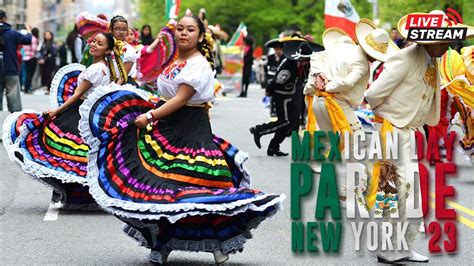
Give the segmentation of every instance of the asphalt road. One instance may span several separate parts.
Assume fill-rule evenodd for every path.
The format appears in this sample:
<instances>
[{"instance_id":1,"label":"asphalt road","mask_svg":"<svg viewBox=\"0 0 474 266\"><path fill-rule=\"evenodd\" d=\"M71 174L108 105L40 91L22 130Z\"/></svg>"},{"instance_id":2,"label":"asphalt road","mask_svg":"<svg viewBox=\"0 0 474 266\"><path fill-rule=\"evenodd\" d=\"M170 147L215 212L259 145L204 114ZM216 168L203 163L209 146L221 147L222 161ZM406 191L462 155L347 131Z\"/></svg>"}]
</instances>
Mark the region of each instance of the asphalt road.
<instances>
[{"instance_id":1,"label":"asphalt road","mask_svg":"<svg viewBox=\"0 0 474 266\"><path fill-rule=\"evenodd\" d=\"M104 212L80 212L60 211L56 214L50 211L45 221L51 195L50 189L26 176L14 163L9 160L2 144L0 146L0 264L7 265L42 264L65 265L144 265L148 264L148 250L138 246L136 242L126 236L121 232L121 221ZM251 155L248 167L253 177L253 187L269 192L286 194L288 198L284 203L284 209L271 219L263 223L254 233L254 238L247 243L243 253L232 255L227 265L313 265L317 264L338 265L376 264L374 254L367 251L363 244L361 252L354 251L354 238L346 219L342 219L343 230L339 254L309 253L294 255L291 249L290 186L290 158L267 157L265 148L257 149L248 130L252 126L269 120L268 110L264 108L260 102L263 92L257 85L251 85L248 98L237 98L233 95L217 99L217 103L211 111L211 123L216 134L227 139ZM448 183L454 185L456 190L456 204L451 204L447 207L456 207L459 219L457 223L458 237L458 250L456 254L432 255L430 264L441 265L455 264L462 265L473 265L471 253L474 248L474 180L473 167L464 164L458 168L458 177L449 179ZM214 264L212 255L208 253L173 252L169 258L169 265ZM44 111L48 106L48 98L38 91L38 95L23 95L23 107ZM428 254L427 250L429 237L421 233L415 243L415 249L424 254ZM307 200L303 209L305 220L310 221L315 209L314 200ZM289 137L282 146L282 150L289 152L291 147ZM262 146L266 148L271 137L262 137ZM0 123L6 117L7 112L0 112Z\"/></svg>"}]
</instances>

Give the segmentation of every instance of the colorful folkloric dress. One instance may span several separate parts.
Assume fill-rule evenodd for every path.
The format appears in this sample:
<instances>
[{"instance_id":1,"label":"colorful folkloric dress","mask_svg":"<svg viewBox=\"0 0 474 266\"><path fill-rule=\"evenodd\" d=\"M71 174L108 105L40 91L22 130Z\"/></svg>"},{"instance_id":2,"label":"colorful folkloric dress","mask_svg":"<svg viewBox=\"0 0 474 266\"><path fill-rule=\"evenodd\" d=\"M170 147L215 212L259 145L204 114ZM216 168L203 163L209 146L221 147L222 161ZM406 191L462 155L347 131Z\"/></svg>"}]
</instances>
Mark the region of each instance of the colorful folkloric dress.
<instances>
[{"instance_id":1,"label":"colorful folkloric dress","mask_svg":"<svg viewBox=\"0 0 474 266\"><path fill-rule=\"evenodd\" d=\"M86 208L95 206L93 199L88 192L87 181L88 146L79 135L78 124L80 119L79 107L84 100L79 100L52 119L48 120L39 112L32 110L27 110L11 114L5 121L3 127L3 142L12 160L16 161L27 174L37 180L53 188L53 202L63 202L63 208ZM93 85L86 94L94 90L97 86L106 85L110 82L110 75L107 66L102 63L96 63L86 68L79 64L70 64L60 69L55 76L51 88L50 101L53 108L58 107L74 94L74 89L85 80L89 81Z\"/></svg>"},{"instance_id":2,"label":"colorful folkloric dress","mask_svg":"<svg viewBox=\"0 0 474 266\"><path fill-rule=\"evenodd\" d=\"M90 146L89 158L90 192L98 204L125 222L124 231L144 246L152 250L152 261L164 261L171 250L176 250L232 253L242 249L247 239L251 238L250 230L275 213L280 207L285 195L269 194L250 188L250 177L243 167L248 156L226 141L212 134L206 103L213 98L214 73L203 56L195 56L182 63L173 63L165 69L158 79L159 94L163 96L156 105L149 102L143 91L131 91L126 85L122 90L98 89L86 100L85 108L80 108L81 116L80 130L84 139ZM138 129L133 124L137 116L164 104L166 100L175 96L179 85L184 83L192 86L196 91L186 105L174 113L155 122L146 128Z\"/></svg>"}]
</instances>

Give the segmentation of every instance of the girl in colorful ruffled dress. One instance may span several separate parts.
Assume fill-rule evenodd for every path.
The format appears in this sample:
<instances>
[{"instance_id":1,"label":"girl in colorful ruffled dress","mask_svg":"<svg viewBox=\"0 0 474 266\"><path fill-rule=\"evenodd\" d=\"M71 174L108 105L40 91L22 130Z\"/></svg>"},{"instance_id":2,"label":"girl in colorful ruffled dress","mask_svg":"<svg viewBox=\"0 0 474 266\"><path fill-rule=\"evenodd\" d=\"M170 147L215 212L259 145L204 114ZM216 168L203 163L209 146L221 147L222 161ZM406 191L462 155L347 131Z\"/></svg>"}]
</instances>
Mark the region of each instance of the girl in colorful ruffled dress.
<instances>
[{"instance_id":1,"label":"girl in colorful ruffled dress","mask_svg":"<svg viewBox=\"0 0 474 266\"><path fill-rule=\"evenodd\" d=\"M51 93L50 100L54 108L42 114L31 110L27 110L10 115L4 122L4 144L12 160L16 161L26 173L35 179L53 188L52 202L61 202L64 209L96 209L97 206L88 192L87 183L87 165L89 148L80 136L78 126L80 118L79 113L79 107L87 96L97 87L107 85L111 82L109 70L112 66L110 54L114 45L114 39L109 33L99 33L90 44L90 54L93 58L93 64L86 69L82 64L71 64L61 68L55 76L51 86Z\"/></svg>"},{"instance_id":2,"label":"girl in colorful ruffled dress","mask_svg":"<svg viewBox=\"0 0 474 266\"><path fill-rule=\"evenodd\" d=\"M231 253L243 250L244 243L251 237L250 230L255 228L264 220L276 213L281 205L285 195L269 194L250 188L250 177L243 166L248 156L226 141L212 134L208 113L207 104L213 97L214 75L212 52L213 39L205 33L204 24L195 16L185 16L178 22L175 38L178 48L178 59L164 70L158 78L158 90L162 97L156 105L149 102L142 91L129 89L127 85L112 91L104 89L97 90L85 102L90 109L81 108L81 125L88 125L80 128L82 136L91 147L89 160L90 192L98 204L125 222L124 231L144 246L151 249L150 259L154 262L165 263L172 250L212 252L217 263L224 263Z\"/></svg>"}]
</instances>

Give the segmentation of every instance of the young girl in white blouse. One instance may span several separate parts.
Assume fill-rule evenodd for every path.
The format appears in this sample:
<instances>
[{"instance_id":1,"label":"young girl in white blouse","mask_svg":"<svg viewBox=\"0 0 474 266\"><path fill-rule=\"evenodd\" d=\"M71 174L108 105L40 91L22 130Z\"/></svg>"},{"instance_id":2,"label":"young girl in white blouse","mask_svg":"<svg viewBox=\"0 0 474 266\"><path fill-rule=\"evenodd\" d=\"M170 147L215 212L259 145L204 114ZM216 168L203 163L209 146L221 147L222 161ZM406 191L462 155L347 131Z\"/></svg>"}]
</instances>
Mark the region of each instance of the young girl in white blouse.
<instances>
[{"instance_id":1,"label":"young girl in white blouse","mask_svg":"<svg viewBox=\"0 0 474 266\"><path fill-rule=\"evenodd\" d=\"M224 263L230 255L243 250L244 244L251 236L250 232L260 223L278 211L284 196L264 192L250 188L250 177L243 165L248 156L230 143L212 134L207 103L213 98L214 86L214 62L212 56L213 41L210 34L206 34L203 22L195 16L184 16L177 25L175 39L178 49L178 59L163 70L157 80L160 98L158 103L153 104L137 90L120 89L116 90L97 90L83 104L89 106L88 110L81 109L81 124L87 124L86 128L81 128L81 133L87 143L94 147L89 154L89 175L90 192L99 205L126 223L123 229L129 235L151 250L150 261L165 264L171 251L176 250L209 252L213 254L216 263Z\"/></svg>"},{"instance_id":2,"label":"young girl in white blouse","mask_svg":"<svg viewBox=\"0 0 474 266\"><path fill-rule=\"evenodd\" d=\"M7 140L4 144L12 159L19 163L25 172L36 180L53 188L52 202L61 202L63 209L97 209L95 202L88 192L87 181L87 165L89 148L81 138L78 127L80 118L79 109L85 98L97 87L108 85L111 81L110 74L111 62L106 60L106 56L111 53L114 46L114 39L109 33L99 33L90 44L90 54L93 58L93 64L86 69L81 64L71 64L61 68L55 76L51 88L51 98L53 105L60 106L40 114L31 110L13 114L6 121L4 127L4 134L8 136ZM77 76L77 87L69 94L67 86L74 86ZM56 99L66 100L62 103L53 101Z\"/></svg>"}]
</instances>

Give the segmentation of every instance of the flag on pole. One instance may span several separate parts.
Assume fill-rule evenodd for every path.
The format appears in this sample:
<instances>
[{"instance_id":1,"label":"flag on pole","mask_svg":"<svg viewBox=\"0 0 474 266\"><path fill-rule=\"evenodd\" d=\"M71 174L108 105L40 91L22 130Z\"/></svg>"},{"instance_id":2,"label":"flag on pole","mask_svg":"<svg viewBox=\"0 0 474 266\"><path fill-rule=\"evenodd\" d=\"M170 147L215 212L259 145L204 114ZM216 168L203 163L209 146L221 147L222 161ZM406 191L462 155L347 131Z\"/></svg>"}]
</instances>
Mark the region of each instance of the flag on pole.
<instances>
[{"instance_id":1,"label":"flag on pole","mask_svg":"<svg viewBox=\"0 0 474 266\"><path fill-rule=\"evenodd\" d=\"M181 0L166 0L166 4L165 7L166 11L166 15L168 19L174 19L178 17L179 9L181 4Z\"/></svg>"},{"instance_id":2,"label":"flag on pole","mask_svg":"<svg viewBox=\"0 0 474 266\"><path fill-rule=\"evenodd\" d=\"M350 2L350 0L325 0L325 28L336 27L340 28L350 35L354 41L355 39L355 27L360 18L357 12Z\"/></svg>"},{"instance_id":3,"label":"flag on pole","mask_svg":"<svg viewBox=\"0 0 474 266\"><path fill-rule=\"evenodd\" d=\"M241 22L238 27L236 31L235 31L227 45L228 47L233 46L242 46L244 42L243 41L244 39L247 35L247 29L246 25L242 22Z\"/></svg>"}]
</instances>

